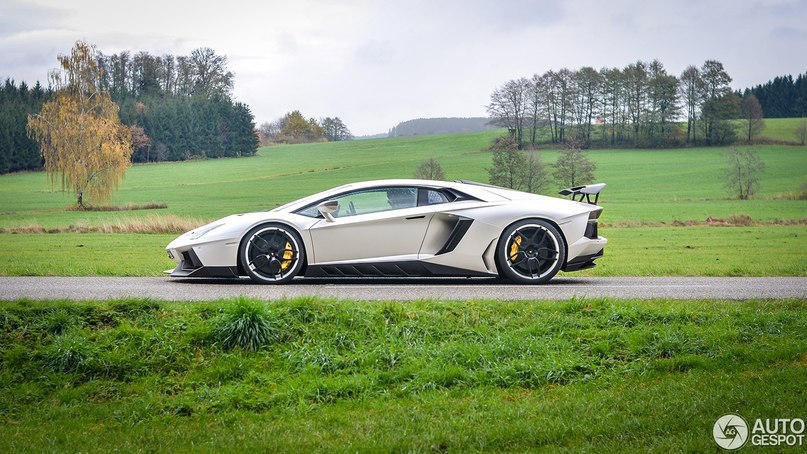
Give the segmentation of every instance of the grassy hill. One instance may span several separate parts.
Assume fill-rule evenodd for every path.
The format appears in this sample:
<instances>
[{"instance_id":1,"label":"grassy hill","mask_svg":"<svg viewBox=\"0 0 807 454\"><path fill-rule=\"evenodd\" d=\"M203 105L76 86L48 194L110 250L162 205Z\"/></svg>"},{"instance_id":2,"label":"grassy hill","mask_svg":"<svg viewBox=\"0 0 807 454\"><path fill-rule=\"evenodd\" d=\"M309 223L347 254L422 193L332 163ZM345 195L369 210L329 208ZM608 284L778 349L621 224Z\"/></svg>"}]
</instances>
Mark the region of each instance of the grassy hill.
<instances>
[{"instance_id":1,"label":"grassy hill","mask_svg":"<svg viewBox=\"0 0 807 454\"><path fill-rule=\"evenodd\" d=\"M805 118L778 118L774 119L764 119L765 127L760 136L761 138L784 142L798 142L795 132L801 123L807 121Z\"/></svg>"},{"instance_id":2,"label":"grassy hill","mask_svg":"<svg viewBox=\"0 0 807 454\"><path fill-rule=\"evenodd\" d=\"M142 165L132 167L113 199L113 204L165 202L169 208L158 212L204 219L211 219L237 212L268 209L308 194L348 182L370 179L411 177L420 161L435 156L444 167L448 178L486 181L492 155L484 150L497 132L465 134L264 147L255 157ZM729 200L720 177L723 164L720 148L697 148L662 150L595 150L588 153L598 166L596 178L609 184L602 196L607 222L672 222L676 220L702 220L709 216L724 217L741 212L759 220L800 219L807 216L807 201L781 200L797 190L807 174L807 147L763 146L755 148L767 165L756 200L746 201ZM121 213L71 212L62 210L73 202L72 194L52 192L44 172L0 176L0 227L40 224L46 227L66 226L72 223L99 223L122 217ZM557 159L558 151L540 150L540 155L549 164ZM125 213L127 217L147 216L149 211Z\"/></svg>"}]
</instances>

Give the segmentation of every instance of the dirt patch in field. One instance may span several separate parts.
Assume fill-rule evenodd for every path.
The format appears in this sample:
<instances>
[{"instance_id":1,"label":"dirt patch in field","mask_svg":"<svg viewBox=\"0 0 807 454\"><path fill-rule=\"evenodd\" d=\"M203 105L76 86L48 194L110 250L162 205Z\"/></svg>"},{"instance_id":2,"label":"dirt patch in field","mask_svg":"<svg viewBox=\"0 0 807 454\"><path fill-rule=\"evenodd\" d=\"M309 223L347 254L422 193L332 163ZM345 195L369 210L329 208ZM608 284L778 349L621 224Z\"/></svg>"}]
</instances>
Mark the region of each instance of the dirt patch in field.
<instances>
[{"instance_id":1,"label":"dirt patch in field","mask_svg":"<svg viewBox=\"0 0 807 454\"><path fill-rule=\"evenodd\" d=\"M151 210L154 209L167 209L168 207L167 203L159 202L151 202L144 204L134 204L130 203L121 206L117 205L105 206L94 206L90 205L80 206L75 205L67 208L66 211L96 211L100 212L121 211Z\"/></svg>"}]
</instances>

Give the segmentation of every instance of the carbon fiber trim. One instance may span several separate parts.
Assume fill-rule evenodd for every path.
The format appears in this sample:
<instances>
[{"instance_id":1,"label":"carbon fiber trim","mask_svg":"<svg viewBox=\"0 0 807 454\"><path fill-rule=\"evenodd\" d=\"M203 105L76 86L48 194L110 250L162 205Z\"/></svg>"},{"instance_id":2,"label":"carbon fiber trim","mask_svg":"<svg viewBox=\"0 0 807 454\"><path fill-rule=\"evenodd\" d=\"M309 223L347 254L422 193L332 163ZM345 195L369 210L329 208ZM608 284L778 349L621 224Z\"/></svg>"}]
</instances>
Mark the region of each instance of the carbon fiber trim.
<instances>
[{"instance_id":1,"label":"carbon fiber trim","mask_svg":"<svg viewBox=\"0 0 807 454\"><path fill-rule=\"evenodd\" d=\"M409 261L405 262L389 262L331 265L310 265L305 273L305 277L439 277L462 276L490 276L490 274L477 272L419 261Z\"/></svg>"},{"instance_id":2,"label":"carbon fiber trim","mask_svg":"<svg viewBox=\"0 0 807 454\"><path fill-rule=\"evenodd\" d=\"M474 221L469 218L460 217L451 232L445 244L435 255L440 255L451 252L455 249L466 233Z\"/></svg>"},{"instance_id":3,"label":"carbon fiber trim","mask_svg":"<svg viewBox=\"0 0 807 454\"><path fill-rule=\"evenodd\" d=\"M169 275L172 277L211 277L234 278L239 278L238 267L205 267L203 266L195 269L182 269L178 267Z\"/></svg>"},{"instance_id":4,"label":"carbon fiber trim","mask_svg":"<svg viewBox=\"0 0 807 454\"><path fill-rule=\"evenodd\" d=\"M592 268L597 265L593 262L597 259L603 257L604 253L604 250L600 250L600 251L594 254L590 255L577 257L574 259L566 263L562 270L565 272L569 272Z\"/></svg>"}]
</instances>

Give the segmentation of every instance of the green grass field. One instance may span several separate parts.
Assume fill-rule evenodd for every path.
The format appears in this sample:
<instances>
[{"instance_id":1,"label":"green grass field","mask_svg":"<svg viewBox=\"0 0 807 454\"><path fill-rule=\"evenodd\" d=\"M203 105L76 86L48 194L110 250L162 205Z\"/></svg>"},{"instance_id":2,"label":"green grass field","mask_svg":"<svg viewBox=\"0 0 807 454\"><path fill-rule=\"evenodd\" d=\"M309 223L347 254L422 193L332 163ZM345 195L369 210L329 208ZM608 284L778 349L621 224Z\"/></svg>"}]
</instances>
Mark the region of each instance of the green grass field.
<instances>
[{"instance_id":1,"label":"green grass field","mask_svg":"<svg viewBox=\"0 0 807 454\"><path fill-rule=\"evenodd\" d=\"M655 227L603 228L600 233L609 239L606 255L594 269L568 275L619 276L643 275L651 276L807 276L807 263L804 259L806 234L804 226L755 226L749 227ZM164 246L174 238L174 234L8 234L0 236L0 275L113 276L159 276L176 265L164 253Z\"/></svg>"},{"instance_id":2,"label":"green grass field","mask_svg":"<svg viewBox=\"0 0 807 454\"><path fill-rule=\"evenodd\" d=\"M0 176L0 227L40 224L46 227L102 223L111 219L142 217L157 212L212 220L231 213L268 209L311 193L349 182L371 179L411 177L420 161L433 156L439 159L449 179L469 179L486 182L491 159L490 153L482 151L497 132L296 145L262 148L257 157L142 165L132 167L113 199L114 204L166 202L169 209L131 212L86 212L64 211L74 200L70 194L52 191L44 173L34 173ZM722 148L700 148L663 150L594 150L589 153L598 166L596 178L609 184L602 196L605 222L644 221L704 220L707 216L726 217L734 213L745 213L758 220L807 218L807 201L775 200L799 189L807 174L807 147L765 146L756 148L767 167L757 199L749 201L730 200L720 178ZM542 158L549 164L557 160L557 151L541 151Z\"/></svg>"},{"instance_id":3,"label":"green grass field","mask_svg":"<svg viewBox=\"0 0 807 454\"><path fill-rule=\"evenodd\" d=\"M796 136L796 130L802 122L807 121L805 118L778 118L774 119L764 119L765 127L759 136L765 139L769 139L778 141L798 143L798 139Z\"/></svg>"},{"instance_id":4,"label":"green grass field","mask_svg":"<svg viewBox=\"0 0 807 454\"><path fill-rule=\"evenodd\" d=\"M430 301L403 303L303 299L260 302L240 299L201 303L167 303L145 300L98 302L6 302L0 308L0 451L231 451L523 451L532 449L586 451L715 451L711 428L718 416L731 412L750 418L801 417L807 409L807 322L805 301L657 301L573 300L548 302ZM265 320L268 332L257 352L227 347L228 327L244 313Z\"/></svg>"},{"instance_id":5,"label":"green grass field","mask_svg":"<svg viewBox=\"0 0 807 454\"><path fill-rule=\"evenodd\" d=\"M613 239L601 267L591 273L603 275L703 274L708 275L805 275L801 257L805 252L807 200L791 200L807 175L807 147L761 146L755 148L767 165L759 194L751 201L729 199L720 181L723 148L700 148L661 150L592 150L589 155L598 164L597 179L609 184L602 195L604 236ZM282 146L262 148L256 157L132 166L111 203L115 204L165 202L167 209L120 212L86 212L65 210L73 201L71 194L53 190L43 172L0 176L0 228L99 226L114 223L133 223L163 215L197 219L200 223L234 213L268 209L311 193L348 182L370 179L411 177L421 160L437 156L450 179L486 181L491 155L484 150L498 131L481 133ZM162 249L171 235L70 234L14 236L0 233L0 275L154 275L171 266ZM708 218L727 218L743 214L762 224L750 230L700 227L669 227L676 222L703 222ZM557 150L541 150L541 155L548 164L558 158ZM787 227L765 225L779 221L801 224ZM652 225L656 230L622 228ZM732 259L718 258L721 247ZM754 256L754 263L740 258Z\"/></svg>"}]
</instances>

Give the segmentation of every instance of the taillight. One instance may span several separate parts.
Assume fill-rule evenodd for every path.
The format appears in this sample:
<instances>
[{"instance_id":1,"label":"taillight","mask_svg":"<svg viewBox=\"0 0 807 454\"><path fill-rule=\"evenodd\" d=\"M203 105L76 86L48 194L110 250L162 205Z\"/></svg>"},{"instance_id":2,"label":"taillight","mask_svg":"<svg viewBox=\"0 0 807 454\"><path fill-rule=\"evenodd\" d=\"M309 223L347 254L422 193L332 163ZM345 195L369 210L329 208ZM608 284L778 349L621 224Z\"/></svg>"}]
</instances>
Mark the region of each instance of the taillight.
<instances>
[{"instance_id":1,"label":"taillight","mask_svg":"<svg viewBox=\"0 0 807 454\"><path fill-rule=\"evenodd\" d=\"M596 240L598 237L598 224L596 219L588 221L584 235L587 238Z\"/></svg>"}]
</instances>

